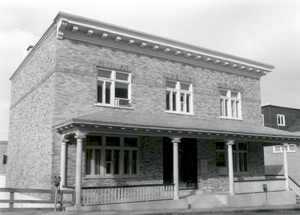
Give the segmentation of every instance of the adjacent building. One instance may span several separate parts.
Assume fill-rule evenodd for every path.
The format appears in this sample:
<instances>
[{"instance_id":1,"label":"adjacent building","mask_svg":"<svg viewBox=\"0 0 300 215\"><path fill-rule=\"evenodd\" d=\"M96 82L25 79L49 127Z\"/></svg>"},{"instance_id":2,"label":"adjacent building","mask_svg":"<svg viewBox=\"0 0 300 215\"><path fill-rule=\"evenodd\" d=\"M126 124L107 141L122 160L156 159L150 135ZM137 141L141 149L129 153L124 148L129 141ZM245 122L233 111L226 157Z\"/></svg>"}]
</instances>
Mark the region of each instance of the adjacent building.
<instances>
[{"instance_id":1,"label":"adjacent building","mask_svg":"<svg viewBox=\"0 0 300 215\"><path fill-rule=\"evenodd\" d=\"M262 126L260 88L260 78L270 72L274 67L270 65L160 37L65 13L59 13L52 24L21 64L10 79L12 83L7 175L7 187L50 188L54 177L60 175L62 187L74 188L76 192L76 205L88 204L85 200L89 189L104 187L116 188L129 187L138 187L143 191L157 186L160 193L172 191L171 195L157 198L167 198L178 199L178 188L193 188L208 192L224 191L230 193L238 192L234 186L236 180L265 179L263 146L285 144L285 148L300 141L299 135Z\"/></svg>"}]
</instances>

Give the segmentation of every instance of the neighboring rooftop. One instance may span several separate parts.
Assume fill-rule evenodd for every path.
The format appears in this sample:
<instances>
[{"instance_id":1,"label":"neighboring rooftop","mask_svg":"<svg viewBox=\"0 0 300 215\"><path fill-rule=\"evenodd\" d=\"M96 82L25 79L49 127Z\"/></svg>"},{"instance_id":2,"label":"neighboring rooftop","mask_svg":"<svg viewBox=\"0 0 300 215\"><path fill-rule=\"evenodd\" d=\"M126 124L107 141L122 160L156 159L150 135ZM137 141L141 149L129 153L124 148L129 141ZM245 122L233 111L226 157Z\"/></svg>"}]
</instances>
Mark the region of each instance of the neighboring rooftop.
<instances>
[{"instance_id":1,"label":"neighboring rooftop","mask_svg":"<svg viewBox=\"0 0 300 215\"><path fill-rule=\"evenodd\" d=\"M287 106L278 105L268 104L264 104L260 106L263 107L274 107L288 109L299 110L300 112L300 108L291 107Z\"/></svg>"}]
</instances>

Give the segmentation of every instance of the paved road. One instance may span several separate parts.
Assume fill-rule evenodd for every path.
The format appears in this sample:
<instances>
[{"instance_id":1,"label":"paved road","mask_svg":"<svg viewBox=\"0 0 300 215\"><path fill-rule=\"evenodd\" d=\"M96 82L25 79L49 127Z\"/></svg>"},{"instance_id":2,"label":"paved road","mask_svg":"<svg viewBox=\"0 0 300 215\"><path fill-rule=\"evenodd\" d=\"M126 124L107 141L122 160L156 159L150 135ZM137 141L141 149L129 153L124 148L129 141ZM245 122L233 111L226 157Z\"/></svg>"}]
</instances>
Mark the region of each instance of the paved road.
<instances>
[{"instance_id":1,"label":"paved road","mask_svg":"<svg viewBox=\"0 0 300 215\"><path fill-rule=\"evenodd\" d=\"M116 211L107 211L79 212L55 212L52 210L26 210L8 211L4 211L0 209L0 215L80 215L84 214L89 215L116 215L120 214L125 215L166 215L204 215L213 215L211 214L230 215L236 214L245 215L291 215L296 214L300 215L300 209L294 210L282 210L280 209L275 211L268 210L270 211L250 211L244 210L246 211L238 210L215 210L205 211L189 210L159 211L124 211L120 212Z\"/></svg>"}]
</instances>

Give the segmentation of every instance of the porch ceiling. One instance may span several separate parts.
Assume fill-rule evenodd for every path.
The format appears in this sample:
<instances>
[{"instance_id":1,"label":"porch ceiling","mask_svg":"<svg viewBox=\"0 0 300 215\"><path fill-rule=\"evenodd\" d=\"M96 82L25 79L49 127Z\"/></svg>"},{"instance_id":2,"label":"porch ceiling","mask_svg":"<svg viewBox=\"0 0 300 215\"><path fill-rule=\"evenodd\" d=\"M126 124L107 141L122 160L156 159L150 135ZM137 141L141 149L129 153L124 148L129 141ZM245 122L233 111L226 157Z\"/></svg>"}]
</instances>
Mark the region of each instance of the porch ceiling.
<instances>
[{"instance_id":1,"label":"porch ceiling","mask_svg":"<svg viewBox=\"0 0 300 215\"><path fill-rule=\"evenodd\" d=\"M166 113L159 115L148 113L137 112L129 110L115 109L108 112L104 111L100 111L77 117L64 122L53 127L57 132L63 134L75 129L75 128L85 133L116 133L152 136L171 136L220 139L226 139L243 140L259 142L271 142L278 143L287 142L300 143L300 137L299 133L288 132L257 125L245 123L244 121L240 120L217 119L213 120L199 119L194 116L173 114Z\"/></svg>"}]
</instances>

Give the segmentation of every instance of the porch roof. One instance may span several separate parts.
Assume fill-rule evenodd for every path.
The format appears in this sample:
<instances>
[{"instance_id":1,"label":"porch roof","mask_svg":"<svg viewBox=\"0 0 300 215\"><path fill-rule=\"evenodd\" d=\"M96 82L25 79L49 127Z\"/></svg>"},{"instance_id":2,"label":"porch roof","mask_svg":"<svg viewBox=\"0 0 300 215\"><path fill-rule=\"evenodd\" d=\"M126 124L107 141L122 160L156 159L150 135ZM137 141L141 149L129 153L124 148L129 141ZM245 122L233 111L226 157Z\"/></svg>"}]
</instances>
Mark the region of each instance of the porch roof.
<instances>
[{"instance_id":1,"label":"porch roof","mask_svg":"<svg viewBox=\"0 0 300 215\"><path fill-rule=\"evenodd\" d=\"M293 140L293 142L300 142L300 134L297 132L294 133L248 123L246 123L242 120L234 120L218 118L213 120L199 119L192 115L186 115L166 113L160 115L147 112L138 112L130 110L116 109L115 110L105 111L105 110L87 114L66 121L54 127L58 131L70 125L79 125L102 126L106 126L110 128L115 127L138 129L150 129L160 131L176 132L178 136L181 136L177 133L188 132L196 132L200 135L200 132L212 134L238 135L258 137L279 139L287 141L288 140Z\"/></svg>"}]
</instances>

